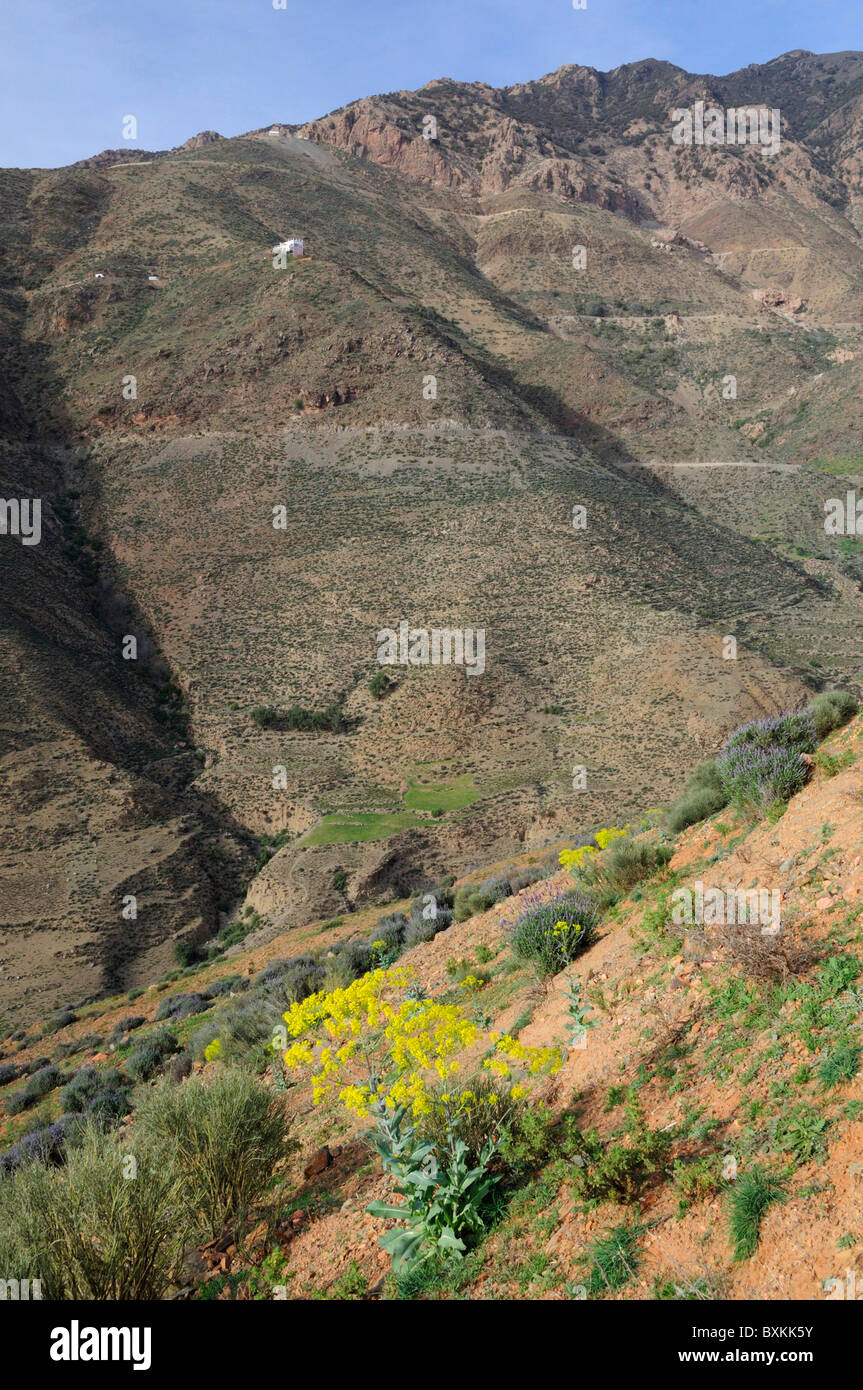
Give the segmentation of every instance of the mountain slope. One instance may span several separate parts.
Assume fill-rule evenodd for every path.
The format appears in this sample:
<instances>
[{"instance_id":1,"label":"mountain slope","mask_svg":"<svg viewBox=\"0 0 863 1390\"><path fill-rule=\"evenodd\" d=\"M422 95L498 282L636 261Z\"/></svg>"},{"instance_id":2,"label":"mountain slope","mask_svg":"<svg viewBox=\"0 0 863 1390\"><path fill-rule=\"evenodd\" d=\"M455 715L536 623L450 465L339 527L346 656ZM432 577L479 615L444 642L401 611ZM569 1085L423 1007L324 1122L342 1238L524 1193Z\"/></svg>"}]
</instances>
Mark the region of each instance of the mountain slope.
<instances>
[{"instance_id":1,"label":"mountain slope","mask_svg":"<svg viewBox=\"0 0 863 1390\"><path fill-rule=\"evenodd\" d=\"M824 534L824 501L854 485L860 418L861 261L858 175L850 152L859 115L860 55L795 55L724 78L697 77L652 61L603 74L571 67L508 90L448 82L362 101L299 129L279 124L231 141L206 132L178 149L126 160L107 153L66 170L2 172L3 356L9 381L10 489L22 494L32 470L46 499L46 543L34 553L3 536L20 673L7 683L7 724L21 723L20 688L55 715L83 741L81 781L94 756L129 777L179 761L151 806L167 865L182 815L229 865L211 897L210 870L176 861L159 895L158 952L181 927L211 932L235 893L248 892L268 931L394 892L418 875L456 869L656 800L736 722L802 700L813 685L859 680L860 544ZM782 151L680 149L669 142L669 108L699 99L779 104L784 117ZM489 657L481 679L456 669L396 667L383 697L373 695L378 632L399 625L484 629ZM3 944L23 994L34 981L13 923L66 933L77 919L66 888L36 911L10 909ZM96 919L150 858L144 842L121 874L109 870L93 901ZM51 635L63 654L42 660L43 618L30 612L35 591L46 613L73 601L74 613ZM151 680L136 680L118 648L130 628L153 655ZM272 246L293 233L305 237L307 255L274 268ZM338 705L338 728L292 728L295 705L317 716ZM254 883L244 840L279 836ZM53 843L37 819L27 825L35 875ZM121 954L131 960L144 937L127 934ZM21 806L10 802L9 833L20 833ZM436 139L422 137L423 117L438 120ZM586 507L586 530L572 528L575 507ZM85 834L119 833L112 819ZM63 627L83 634L64 650Z\"/></svg>"}]
</instances>

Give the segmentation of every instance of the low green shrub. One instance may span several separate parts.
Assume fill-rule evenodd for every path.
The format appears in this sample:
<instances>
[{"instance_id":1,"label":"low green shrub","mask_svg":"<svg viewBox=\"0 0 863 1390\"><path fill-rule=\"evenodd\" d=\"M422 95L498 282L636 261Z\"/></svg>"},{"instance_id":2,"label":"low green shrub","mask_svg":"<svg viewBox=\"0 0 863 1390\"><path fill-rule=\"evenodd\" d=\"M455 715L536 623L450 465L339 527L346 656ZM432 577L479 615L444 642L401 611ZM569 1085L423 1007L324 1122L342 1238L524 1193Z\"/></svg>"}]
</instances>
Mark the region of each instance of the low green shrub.
<instances>
[{"instance_id":1,"label":"low green shrub","mask_svg":"<svg viewBox=\"0 0 863 1390\"><path fill-rule=\"evenodd\" d=\"M666 814L666 825L671 834L678 834L684 829L703 820L723 808L727 802L716 760L711 759L697 766L685 785L683 793L672 805Z\"/></svg>"},{"instance_id":2,"label":"low green shrub","mask_svg":"<svg viewBox=\"0 0 863 1390\"><path fill-rule=\"evenodd\" d=\"M43 1034L47 1036L61 1030L78 1020L78 1015L71 1009L67 1008L60 1011L45 1023L43 1027Z\"/></svg>"},{"instance_id":3,"label":"low green shrub","mask_svg":"<svg viewBox=\"0 0 863 1390\"><path fill-rule=\"evenodd\" d=\"M88 1065L79 1069L61 1092L61 1105L67 1113L86 1114L99 1118L104 1122L117 1121L130 1112L128 1084L118 1070L113 1068L101 1070L93 1066Z\"/></svg>"},{"instance_id":4,"label":"low green shrub","mask_svg":"<svg viewBox=\"0 0 863 1390\"><path fill-rule=\"evenodd\" d=\"M675 1160L673 1168L673 1183L679 1199L678 1214L682 1215L691 1205L712 1197L720 1187L720 1176L716 1159L703 1157L689 1160L681 1159Z\"/></svg>"},{"instance_id":5,"label":"low green shrub","mask_svg":"<svg viewBox=\"0 0 863 1390\"><path fill-rule=\"evenodd\" d=\"M180 1088L164 1080L145 1098L137 1113L137 1129L156 1151L166 1151L182 1176L183 1193L191 1213L216 1237L229 1222L236 1238L248 1226L253 1208L264 1199L278 1165L298 1147L289 1137L289 1121L281 1098L268 1090L246 1071L225 1066L209 1078L191 1077Z\"/></svg>"},{"instance_id":6,"label":"low green shrub","mask_svg":"<svg viewBox=\"0 0 863 1390\"><path fill-rule=\"evenodd\" d=\"M454 903L454 916L456 923L466 920L471 916L487 910L512 894L512 889L508 879L497 880L488 880L479 886L465 885L456 891Z\"/></svg>"},{"instance_id":7,"label":"low green shrub","mask_svg":"<svg viewBox=\"0 0 863 1390\"><path fill-rule=\"evenodd\" d=\"M155 1021L171 1020L177 1022L205 1011L211 1007L211 1002L199 993L191 993L167 996L161 1000L155 1015Z\"/></svg>"},{"instance_id":8,"label":"low green shrub","mask_svg":"<svg viewBox=\"0 0 863 1390\"><path fill-rule=\"evenodd\" d=\"M7 1115L17 1115L45 1097L63 1081L63 1073L55 1064L49 1063L31 1074L22 1089L7 1096L4 1103Z\"/></svg>"},{"instance_id":9,"label":"low green shrub","mask_svg":"<svg viewBox=\"0 0 863 1390\"><path fill-rule=\"evenodd\" d=\"M807 713L811 718L818 738L823 739L831 732L847 723L858 711L858 703L847 691L833 690L816 695L807 708Z\"/></svg>"},{"instance_id":10,"label":"low green shrub","mask_svg":"<svg viewBox=\"0 0 863 1390\"><path fill-rule=\"evenodd\" d=\"M271 1059L269 1047L275 1026L279 1025L284 1007L268 996L256 994L234 1001L227 1002L211 1015L195 1033L190 1044L190 1052L197 1061L203 1059L207 1047L218 1037L220 1046L219 1055L224 1062L258 1073L263 1072Z\"/></svg>"},{"instance_id":11,"label":"low green shrub","mask_svg":"<svg viewBox=\"0 0 863 1390\"><path fill-rule=\"evenodd\" d=\"M473 1101L459 1109L454 1118L448 1118L443 1105L433 1104L429 1112L419 1121L417 1128L419 1139L430 1144L438 1162L445 1162L452 1141L456 1139L464 1142L469 1163L474 1167L490 1140L496 1142L505 1124L515 1113L517 1102L511 1098L511 1087L486 1072L474 1074L466 1083L464 1090L471 1093ZM445 1082L433 1089L432 1093L437 1099L449 1089Z\"/></svg>"},{"instance_id":12,"label":"low green shrub","mask_svg":"<svg viewBox=\"0 0 863 1390\"><path fill-rule=\"evenodd\" d=\"M74 1146L65 1148L66 1163L60 1170L37 1160L23 1165L0 1180L0 1266L6 1278L41 1279L43 1298L54 1300L151 1300L163 1298L176 1275L190 1231L180 1175L172 1164L159 1162L124 1137L121 1149L114 1135L92 1121L84 1126ZM138 1165L135 1177L130 1176L129 1157Z\"/></svg>"},{"instance_id":13,"label":"low green shrub","mask_svg":"<svg viewBox=\"0 0 863 1390\"><path fill-rule=\"evenodd\" d=\"M250 716L251 720L260 728L270 728L276 722L276 710L271 706L257 706L252 709Z\"/></svg>"},{"instance_id":14,"label":"low green shrub","mask_svg":"<svg viewBox=\"0 0 863 1390\"><path fill-rule=\"evenodd\" d=\"M648 840L627 835L615 839L604 849L591 866L598 882L616 893L625 893L666 866L673 854L672 847L656 844Z\"/></svg>"},{"instance_id":15,"label":"low green shrub","mask_svg":"<svg viewBox=\"0 0 863 1390\"><path fill-rule=\"evenodd\" d=\"M166 1060L181 1048L176 1035L171 1029L163 1029L146 1037L132 1050L126 1061L126 1073L135 1081L142 1082L150 1079L162 1066Z\"/></svg>"},{"instance_id":16,"label":"low green shrub","mask_svg":"<svg viewBox=\"0 0 863 1390\"><path fill-rule=\"evenodd\" d=\"M802 1164L821 1157L826 1151L826 1137L831 1121L818 1110L805 1103L800 1103L789 1114L785 1114L770 1126L771 1136L780 1152L790 1153L796 1164Z\"/></svg>"},{"instance_id":17,"label":"low green shrub","mask_svg":"<svg viewBox=\"0 0 863 1390\"><path fill-rule=\"evenodd\" d=\"M339 732L343 727L343 717L340 705L333 703L320 712L294 704L288 709L284 717L285 727L290 730L301 731L320 731Z\"/></svg>"},{"instance_id":18,"label":"low green shrub","mask_svg":"<svg viewBox=\"0 0 863 1390\"><path fill-rule=\"evenodd\" d=\"M667 1132L649 1130L641 1105L635 1099L627 1102L625 1128L617 1135L603 1141L594 1129L576 1138L573 1174L573 1185L578 1196L586 1200L611 1201L622 1203L635 1201L648 1179L665 1169L671 1141Z\"/></svg>"}]
</instances>

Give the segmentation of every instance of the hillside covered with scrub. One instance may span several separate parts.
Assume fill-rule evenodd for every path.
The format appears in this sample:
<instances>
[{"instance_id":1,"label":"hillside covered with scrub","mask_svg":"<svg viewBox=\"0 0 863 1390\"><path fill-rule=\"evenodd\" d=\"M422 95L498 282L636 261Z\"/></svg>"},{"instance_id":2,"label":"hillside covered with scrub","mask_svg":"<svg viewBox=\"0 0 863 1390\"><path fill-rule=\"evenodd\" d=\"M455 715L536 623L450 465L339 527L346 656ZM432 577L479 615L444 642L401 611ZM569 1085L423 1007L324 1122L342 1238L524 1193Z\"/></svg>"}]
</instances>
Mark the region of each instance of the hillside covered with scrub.
<instances>
[{"instance_id":1,"label":"hillside covered with scrub","mask_svg":"<svg viewBox=\"0 0 863 1390\"><path fill-rule=\"evenodd\" d=\"M540 852L519 854L459 878L418 881L410 897L294 928L261 946L249 930L250 906L205 950L186 952L158 983L66 1009L0 1043L0 1266L11 1279L40 1281L43 1298L154 1299L829 1299L863 1273L863 1036L863 721L851 696L833 690L787 714L742 725L666 806Z\"/></svg>"},{"instance_id":2,"label":"hillside covered with scrub","mask_svg":"<svg viewBox=\"0 0 863 1390\"><path fill-rule=\"evenodd\" d=\"M738 726L837 687L861 693L863 598L863 165L863 53L796 50L720 77L649 58L604 72L574 63L509 87L444 79L362 98L300 126L274 101L268 122L225 139L209 128L173 149L111 148L63 168L0 168L0 500L41 502L39 544L0 531L0 944L4 1021L17 1030L71 998L109 997L148 985L170 968L175 947L214 940L240 898L262 919L249 944L409 893L415 885L547 849L577 829L624 823L672 797L689 771ZM695 104L780 109L782 144L676 145L669 113ZM483 633L484 668L379 661L379 636L408 629ZM302 240L303 255L279 255L283 237Z\"/></svg>"}]
</instances>

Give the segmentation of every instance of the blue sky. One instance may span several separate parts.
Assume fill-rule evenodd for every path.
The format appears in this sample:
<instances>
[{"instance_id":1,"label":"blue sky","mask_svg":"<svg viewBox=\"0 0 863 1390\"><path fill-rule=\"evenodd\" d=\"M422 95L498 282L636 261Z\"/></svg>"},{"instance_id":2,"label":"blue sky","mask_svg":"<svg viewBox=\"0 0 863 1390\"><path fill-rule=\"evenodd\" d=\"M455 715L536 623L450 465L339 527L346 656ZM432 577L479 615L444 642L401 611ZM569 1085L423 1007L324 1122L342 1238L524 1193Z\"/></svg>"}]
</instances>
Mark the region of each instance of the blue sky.
<instances>
[{"instance_id":1,"label":"blue sky","mask_svg":"<svg viewBox=\"0 0 863 1390\"><path fill-rule=\"evenodd\" d=\"M0 166L56 166L126 143L152 149L172 147L203 128L230 135L276 120L298 123L365 95L419 86L436 77L486 81L497 86L535 78L569 61L606 69L645 57L664 58L692 71L722 73L799 48L822 52L863 48L862 0L587 0L587 9L575 11L570 0L288 0L288 10L274 10L272 0L0 0ZM123 141L122 120L129 114L138 118L138 141Z\"/></svg>"}]
</instances>

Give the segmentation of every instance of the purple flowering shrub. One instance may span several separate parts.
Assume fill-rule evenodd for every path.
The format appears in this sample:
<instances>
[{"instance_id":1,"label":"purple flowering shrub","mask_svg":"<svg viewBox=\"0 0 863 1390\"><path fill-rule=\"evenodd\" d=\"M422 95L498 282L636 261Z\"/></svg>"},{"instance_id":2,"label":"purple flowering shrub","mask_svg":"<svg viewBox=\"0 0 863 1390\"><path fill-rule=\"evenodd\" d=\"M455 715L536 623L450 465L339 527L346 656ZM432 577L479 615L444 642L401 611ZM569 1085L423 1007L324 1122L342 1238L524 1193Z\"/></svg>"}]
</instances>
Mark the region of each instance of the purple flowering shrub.
<instances>
[{"instance_id":1,"label":"purple flowering shrub","mask_svg":"<svg viewBox=\"0 0 863 1390\"><path fill-rule=\"evenodd\" d=\"M722 787L729 801L739 806L767 807L781 801L786 801L802 789L809 775L809 767L803 755L814 752L818 744L813 720L807 712L801 712L757 720L739 729L730 737L717 761Z\"/></svg>"}]
</instances>

